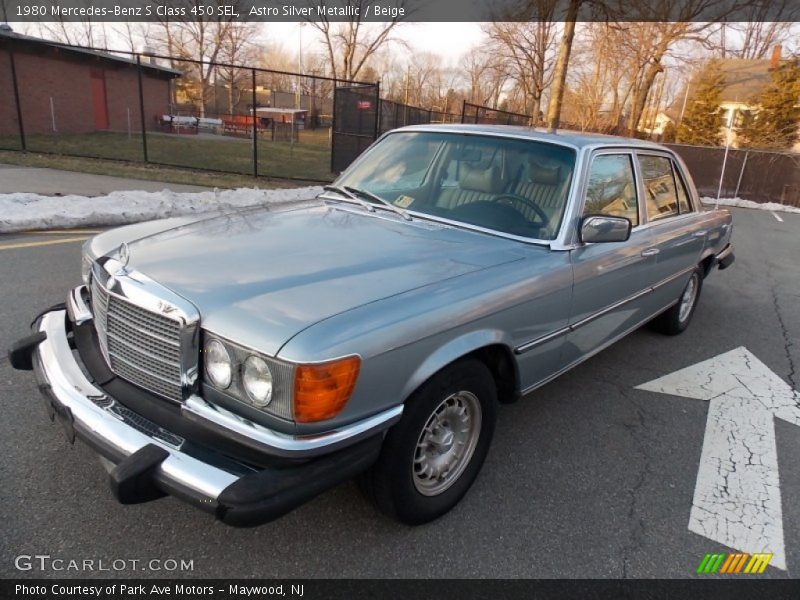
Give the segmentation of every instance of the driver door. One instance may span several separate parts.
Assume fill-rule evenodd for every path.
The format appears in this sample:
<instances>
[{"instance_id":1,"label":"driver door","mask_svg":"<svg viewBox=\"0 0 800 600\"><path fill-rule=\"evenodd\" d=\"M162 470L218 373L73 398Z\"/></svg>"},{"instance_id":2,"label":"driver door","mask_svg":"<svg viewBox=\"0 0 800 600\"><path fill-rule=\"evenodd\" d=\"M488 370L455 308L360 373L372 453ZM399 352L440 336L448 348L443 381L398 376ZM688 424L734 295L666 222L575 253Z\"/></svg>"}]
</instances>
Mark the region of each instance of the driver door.
<instances>
[{"instance_id":1,"label":"driver door","mask_svg":"<svg viewBox=\"0 0 800 600\"><path fill-rule=\"evenodd\" d=\"M571 251L574 279L574 284L569 324L573 329L568 335L563 351L565 364L570 364L599 350L649 316L649 292L651 272L656 261L651 230L643 225L640 191L636 176L635 159L633 152L614 149L595 153L592 158L584 196L583 215L608 215L628 218L632 225L630 238L624 242L593 243L585 244Z\"/></svg>"}]
</instances>

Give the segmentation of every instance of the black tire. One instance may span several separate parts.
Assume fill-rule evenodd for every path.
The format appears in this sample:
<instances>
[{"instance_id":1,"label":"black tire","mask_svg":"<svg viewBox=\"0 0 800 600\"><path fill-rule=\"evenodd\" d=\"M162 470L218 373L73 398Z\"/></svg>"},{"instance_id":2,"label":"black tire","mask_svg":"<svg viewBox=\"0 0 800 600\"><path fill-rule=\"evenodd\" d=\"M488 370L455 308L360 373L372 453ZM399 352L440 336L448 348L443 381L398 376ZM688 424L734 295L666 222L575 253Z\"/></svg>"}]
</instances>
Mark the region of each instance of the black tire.
<instances>
[{"instance_id":1,"label":"black tire","mask_svg":"<svg viewBox=\"0 0 800 600\"><path fill-rule=\"evenodd\" d=\"M690 323L697 306L702 289L703 279L703 271L699 266L693 272L676 303L669 309L654 319L651 323L652 328L660 333L667 335L677 335L686 330ZM681 318L681 308L683 304L684 295L688 294L689 286L693 284L696 286L691 306L688 311L684 313L683 318Z\"/></svg>"},{"instance_id":2,"label":"black tire","mask_svg":"<svg viewBox=\"0 0 800 600\"><path fill-rule=\"evenodd\" d=\"M359 480L363 492L382 512L406 524L417 525L432 521L452 509L466 493L478 475L488 451L494 430L498 407L496 386L491 373L484 363L476 359L465 359L446 367L421 386L406 402L403 417L387 434L378 460ZM424 495L417 487L419 479L415 474L415 454L424 429L445 401L454 402L465 391L475 396L468 401L474 404L476 398L480 407L480 427L471 457L463 459L463 472L453 476L448 488L435 495Z\"/></svg>"}]
</instances>

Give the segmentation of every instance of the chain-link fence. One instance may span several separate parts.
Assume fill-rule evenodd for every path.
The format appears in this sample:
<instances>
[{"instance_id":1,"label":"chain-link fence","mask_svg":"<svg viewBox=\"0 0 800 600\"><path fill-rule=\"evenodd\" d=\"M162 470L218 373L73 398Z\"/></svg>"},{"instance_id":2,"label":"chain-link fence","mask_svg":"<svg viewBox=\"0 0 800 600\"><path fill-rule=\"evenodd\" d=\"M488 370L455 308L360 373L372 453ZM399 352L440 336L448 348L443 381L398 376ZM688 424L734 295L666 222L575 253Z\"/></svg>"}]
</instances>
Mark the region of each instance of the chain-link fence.
<instances>
[{"instance_id":1,"label":"chain-link fence","mask_svg":"<svg viewBox=\"0 0 800 600\"><path fill-rule=\"evenodd\" d=\"M378 137L379 85L358 84L354 85L336 87L334 94L334 116L332 141L331 170L338 173L342 171Z\"/></svg>"},{"instance_id":2,"label":"chain-link fence","mask_svg":"<svg viewBox=\"0 0 800 600\"><path fill-rule=\"evenodd\" d=\"M462 106L461 121L463 123L485 124L496 125L507 125L530 126L531 122L531 116L474 104L464 101Z\"/></svg>"},{"instance_id":3,"label":"chain-link fence","mask_svg":"<svg viewBox=\"0 0 800 600\"><path fill-rule=\"evenodd\" d=\"M347 154L346 144L334 144L335 90L339 87L348 90L359 83L319 76L156 55L143 56L129 52L103 51L14 35L0 35L0 149L21 150L93 158L121 160L240 174L328 182L356 156L351 153L337 159L333 154L339 148ZM376 105L373 99L372 109L356 113L371 141L376 137ZM350 127L349 108L342 106L341 126ZM367 84L371 95L378 87Z\"/></svg>"},{"instance_id":4,"label":"chain-link fence","mask_svg":"<svg viewBox=\"0 0 800 600\"><path fill-rule=\"evenodd\" d=\"M400 103L388 100L382 98L380 107L379 130L380 134L393 129L409 125L436 123L452 123L460 121L460 115L443 111L438 111Z\"/></svg>"},{"instance_id":5,"label":"chain-link fence","mask_svg":"<svg viewBox=\"0 0 800 600\"><path fill-rule=\"evenodd\" d=\"M758 202L773 202L800 207L800 154L795 153L737 149L729 149L726 156L726 148L693 146L678 144L666 144L680 155L688 167L700 195L715 198L719 192L720 197L735 197Z\"/></svg>"}]
</instances>

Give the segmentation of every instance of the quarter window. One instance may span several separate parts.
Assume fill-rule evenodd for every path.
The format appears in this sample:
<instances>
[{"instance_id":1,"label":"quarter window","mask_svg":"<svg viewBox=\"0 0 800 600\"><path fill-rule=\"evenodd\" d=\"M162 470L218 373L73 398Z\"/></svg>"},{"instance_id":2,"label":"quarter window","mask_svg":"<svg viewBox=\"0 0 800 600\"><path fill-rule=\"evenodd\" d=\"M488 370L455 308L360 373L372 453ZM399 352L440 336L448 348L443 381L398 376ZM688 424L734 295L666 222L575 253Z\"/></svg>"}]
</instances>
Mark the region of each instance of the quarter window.
<instances>
[{"instance_id":1,"label":"quarter window","mask_svg":"<svg viewBox=\"0 0 800 600\"><path fill-rule=\"evenodd\" d=\"M691 205L688 198L687 188L677 168L673 165L673 172L677 186L679 209L680 214L684 214L692 211Z\"/></svg>"},{"instance_id":2,"label":"quarter window","mask_svg":"<svg viewBox=\"0 0 800 600\"><path fill-rule=\"evenodd\" d=\"M672 163L669 158L645 155L639 157L645 192L645 199L649 221L654 221L679 214L679 200L672 168Z\"/></svg>"},{"instance_id":3,"label":"quarter window","mask_svg":"<svg viewBox=\"0 0 800 600\"><path fill-rule=\"evenodd\" d=\"M584 215L599 214L629 218L633 226L639 225L636 187L631 156L627 154L607 154L598 156L593 160L589 176L584 208Z\"/></svg>"}]
</instances>

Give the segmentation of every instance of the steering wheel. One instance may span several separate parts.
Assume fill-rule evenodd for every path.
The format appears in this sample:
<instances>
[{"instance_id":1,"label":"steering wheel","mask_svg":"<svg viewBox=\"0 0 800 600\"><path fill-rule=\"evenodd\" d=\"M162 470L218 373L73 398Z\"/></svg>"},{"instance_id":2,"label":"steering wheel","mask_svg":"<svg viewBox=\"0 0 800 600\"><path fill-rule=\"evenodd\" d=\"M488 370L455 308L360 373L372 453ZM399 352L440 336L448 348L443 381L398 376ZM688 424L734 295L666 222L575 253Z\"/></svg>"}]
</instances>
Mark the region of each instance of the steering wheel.
<instances>
[{"instance_id":1,"label":"steering wheel","mask_svg":"<svg viewBox=\"0 0 800 600\"><path fill-rule=\"evenodd\" d=\"M534 211L539 219L539 223L532 223L540 228L544 228L549 222L549 216L536 203L529 199L512 193L506 193L496 196L493 200L493 202L506 205L513 207L514 202L520 202Z\"/></svg>"}]
</instances>

